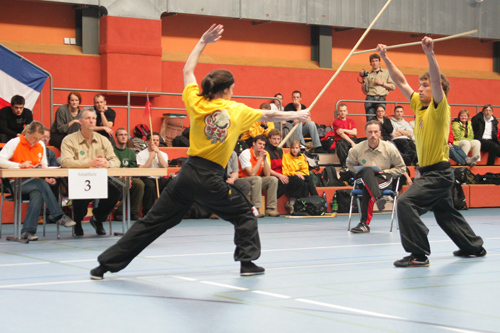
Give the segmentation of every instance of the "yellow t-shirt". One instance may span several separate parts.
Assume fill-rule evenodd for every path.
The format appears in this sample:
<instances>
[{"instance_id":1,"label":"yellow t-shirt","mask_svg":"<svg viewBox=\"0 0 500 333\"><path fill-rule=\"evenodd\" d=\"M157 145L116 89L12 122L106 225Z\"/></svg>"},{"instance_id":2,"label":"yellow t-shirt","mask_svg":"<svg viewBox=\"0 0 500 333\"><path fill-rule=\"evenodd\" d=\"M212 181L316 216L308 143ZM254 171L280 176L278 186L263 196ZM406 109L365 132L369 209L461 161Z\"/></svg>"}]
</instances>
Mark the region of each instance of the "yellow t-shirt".
<instances>
[{"instance_id":1,"label":"yellow t-shirt","mask_svg":"<svg viewBox=\"0 0 500 333\"><path fill-rule=\"evenodd\" d=\"M309 175L309 166L307 161L303 153L298 156L294 156L289 152L283 155L282 166L283 175L288 176L293 176L300 172L303 175Z\"/></svg>"},{"instance_id":2,"label":"yellow t-shirt","mask_svg":"<svg viewBox=\"0 0 500 333\"><path fill-rule=\"evenodd\" d=\"M190 146L187 152L188 156L196 156L201 157L216 163L225 168L240 134L249 129L250 126L262 117L262 111L248 107L241 103L223 99L206 100L203 96L198 96L199 92L199 87L195 82L187 85L184 89L182 97L188 114L190 119Z\"/></svg>"},{"instance_id":3,"label":"yellow t-shirt","mask_svg":"<svg viewBox=\"0 0 500 333\"><path fill-rule=\"evenodd\" d=\"M418 93L413 93L411 99L411 107L415 113L415 126L414 131L416 148L420 168L442 162L449 162L449 148L447 143L450 129L450 119L451 111L446 98L444 94L441 102L435 108L433 98L430 104L426 109L422 110L423 106Z\"/></svg>"},{"instance_id":4,"label":"yellow t-shirt","mask_svg":"<svg viewBox=\"0 0 500 333\"><path fill-rule=\"evenodd\" d=\"M240 140L246 140L250 138L250 137L254 138L259 135L263 135L267 138L270 131L275 128L274 123L270 122L267 122L267 129L262 128L261 126L262 122L258 121L251 126L249 130L244 132L241 137Z\"/></svg>"}]
</instances>

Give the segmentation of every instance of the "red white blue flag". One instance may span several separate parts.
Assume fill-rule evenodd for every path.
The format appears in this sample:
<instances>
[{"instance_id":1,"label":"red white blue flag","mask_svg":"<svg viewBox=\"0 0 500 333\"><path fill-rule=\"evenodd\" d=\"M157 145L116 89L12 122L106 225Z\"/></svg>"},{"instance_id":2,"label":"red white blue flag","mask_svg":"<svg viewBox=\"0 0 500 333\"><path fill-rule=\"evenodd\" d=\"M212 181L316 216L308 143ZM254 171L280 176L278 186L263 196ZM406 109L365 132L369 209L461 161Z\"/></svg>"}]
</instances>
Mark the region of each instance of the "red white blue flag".
<instances>
[{"instance_id":1,"label":"red white blue flag","mask_svg":"<svg viewBox=\"0 0 500 333\"><path fill-rule=\"evenodd\" d=\"M18 95L23 96L26 102L25 107L32 110L40 94L48 75L37 67L26 61L18 55L9 50L0 44L0 108L10 105L11 96Z\"/></svg>"}]
</instances>

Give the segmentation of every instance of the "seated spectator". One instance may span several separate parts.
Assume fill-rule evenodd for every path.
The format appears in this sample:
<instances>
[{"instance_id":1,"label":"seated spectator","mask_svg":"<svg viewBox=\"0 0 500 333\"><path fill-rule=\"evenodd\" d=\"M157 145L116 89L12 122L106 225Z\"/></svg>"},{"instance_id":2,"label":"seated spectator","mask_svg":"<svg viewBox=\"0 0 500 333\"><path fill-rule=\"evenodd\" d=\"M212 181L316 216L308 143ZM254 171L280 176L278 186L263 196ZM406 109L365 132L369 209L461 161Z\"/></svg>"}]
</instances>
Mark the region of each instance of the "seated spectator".
<instances>
[{"instance_id":1,"label":"seated spectator","mask_svg":"<svg viewBox=\"0 0 500 333\"><path fill-rule=\"evenodd\" d=\"M472 127L471 121L469 121L469 111L465 109L460 110L457 118L453 120L451 124L454 141L454 145L458 145L463 151L467 156L472 148L472 157L475 157L477 161L481 161L480 157L481 143L479 140L474 139L474 135Z\"/></svg>"},{"instance_id":2,"label":"seated spectator","mask_svg":"<svg viewBox=\"0 0 500 333\"><path fill-rule=\"evenodd\" d=\"M488 153L487 165L495 165L495 158L500 155L500 144L498 140L498 121L493 115L493 109L490 103L482 107L483 108L481 112L474 116L471 120L474 137L477 140L481 142L481 150Z\"/></svg>"},{"instance_id":3,"label":"seated spectator","mask_svg":"<svg viewBox=\"0 0 500 333\"><path fill-rule=\"evenodd\" d=\"M150 132L147 136L148 149L146 149L137 154L137 164L139 168L168 168L168 155L165 153L159 150L160 134L154 131L152 136ZM167 185L169 180L168 178L153 176L141 177L141 179L144 183L145 187L142 205L142 212L144 217L146 215L153 205L157 197L157 194L162 192ZM156 180L158 180L158 192L156 185Z\"/></svg>"},{"instance_id":4,"label":"seated spectator","mask_svg":"<svg viewBox=\"0 0 500 333\"><path fill-rule=\"evenodd\" d=\"M347 161L347 165L350 171L356 174L356 179L361 179L363 190L361 201L360 223L349 231L356 233L366 233L370 232L370 224L373 214L373 207L375 203L382 195L382 190L388 188L391 184L394 177L403 175L406 171L404 162L400 154L396 148L392 143L381 140L381 123L375 119L366 123L365 130L367 136L367 140L360 143L350 150ZM378 166L383 171L375 173L370 166ZM365 166L362 170L357 172L354 166Z\"/></svg>"},{"instance_id":5,"label":"seated spectator","mask_svg":"<svg viewBox=\"0 0 500 333\"><path fill-rule=\"evenodd\" d=\"M244 140L248 147L251 147L253 143L253 138L259 135L264 135L268 139L268 134L271 130L275 128L274 123L265 121L257 121L251 126L249 130L241 134L240 140ZM271 110L271 106L267 103L262 103L259 108L263 110Z\"/></svg>"},{"instance_id":6,"label":"seated spectator","mask_svg":"<svg viewBox=\"0 0 500 333\"><path fill-rule=\"evenodd\" d=\"M269 143L266 148L271 160L271 176L278 178L277 198L279 198L286 193L290 200L285 204L285 206L291 215L293 212L293 205L297 199L303 196L304 181L298 177L289 177L283 174L283 150L278 147L281 141L281 134L279 130L274 129L269 132L269 138L268 136Z\"/></svg>"},{"instance_id":7,"label":"seated spectator","mask_svg":"<svg viewBox=\"0 0 500 333\"><path fill-rule=\"evenodd\" d=\"M11 98L11 106L7 106L1 109L0 110L0 142L5 143L12 139L20 136L23 131L25 127L33 121L33 115L31 110L24 108L25 102L24 96L16 95Z\"/></svg>"},{"instance_id":8,"label":"seated spectator","mask_svg":"<svg viewBox=\"0 0 500 333\"><path fill-rule=\"evenodd\" d=\"M478 156L470 157L467 156L460 146L454 144L454 139L453 132L451 126L452 126L450 123L450 131L448 140L449 154L449 158L454 161L459 165L462 165L475 166L477 161L479 157Z\"/></svg>"},{"instance_id":9,"label":"seated spectator","mask_svg":"<svg viewBox=\"0 0 500 333\"><path fill-rule=\"evenodd\" d=\"M116 112L112 109L108 107L105 97L101 94L97 94L94 98L94 109L97 116L95 130L98 133L108 138L113 145L115 144L114 138L113 136L114 132L112 129L116 116Z\"/></svg>"},{"instance_id":10,"label":"seated spectator","mask_svg":"<svg viewBox=\"0 0 500 333\"><path fill-rule=\"evenodd\" d=\"M309 165L305 156L300 151L300 145L298 141L292 141L290 149L290 152L283 155L283 175L287 176L291 184L303 184L301 194L297 196L290 196L290 200L287 202L286 207L292 215L293 212L293 205L297 198L304 197L311 195L318 195L313 179L310 175L309 170Z\"/></svg>"},{"instance_id":11,"label":"seated spectator","mask_svg":"<svg viewBox=\"0 0 500 333\"><path fill-rule=\"evenodd\" d=\"M384 104L379 104L376 109L376 120L377 120L381 123L382 127L381 138L385 141L390 141L392 138L392 134L394 129L391 120L387 117L385 117L385 115L386 109Z\"/></svg>"},{"instance_id":12,"label":"seated spectator","mask_svg":"<svg viewBox=\"0 0 500 333\"><path fill-rule=\"evenodd\" d=\"M406 165L408 166L417 164L416 146L412 139L413 133L412 129L407 121L403 119L404 110L402 106L396 106L394 110L394 115L391 120L394 130L392 134L392 138L393 142L396 146L402 155Z\"/></svg>"},{"instance_id":13,"label":"seated spectator","mask_svg":"<svg viewBox=\"0 0 500 333\"><path fill-rule=\"evenodd\" d=\"M60 150L62 141L66 135L79 131L81 126L80 123L81 113L79 106L82 101L80 93L72 91L68 96L68 104L62 105L58 108L55 114L55 118L54 122L51 127L51 139L50 144Z\"/></svg>"},{"instance_id":14,"label":"seated spectator","mask_svg":"<svg viewBox=\"0 0 500 333\"><path fill-rule=\"evenodd\" d=\"M278 178L270 176L270 157L265 149L266 139L262 134L254 138L253 146L243 151L239 157L239 177L248 181L251 185L251 194L252 204L258 209L262 207L261 198L263 189L267 190L267 203L265 216L277 217L279 214L276 209L277 207L277 196ZM264 214L260 214L259 217L264 217Z\"/></svg>"},{"instance_id":15,"label":"seated spectator","mask_svg":"<svg viewBox=\"0 0 500 333\"><path fill-rule=\"evenodd\" d=\"M108 140L98 133L94 132L96 121L96 115L94 110L90 108L84 108L80 117L81 126L80 131L67 135L63 140L61 146L61 166L65 168L118 168L120 165L120 161L114 153L112 145ZM99 199L98 204L94 201L93 214L89 222L96 231L97 235L105 235L106 233L103 224L114 208L116 204L121 198L121 189L117 188L113 182L108 179L108 188L107 199ZM80 199L76 200L72 200L75 224L74 231L75 236L83 236L84 232L81 223L87 212L88 206L92 199Z\"/></svg>"},{"instance_id":16,"label":"seated spectator","mask_svg":"<svg viewBox=\"0 0 500 333\"><path fill-rule=\"evenodd\" d=\"M18 137L12 139L4 146L0 152L0 168L19 168L24 169L38 167L46 168L48 166L46 154L46 148L44 144L41 140L44 134L44 127L40 122L34 121L26 127L25 132ZM29 196L29 204L21 232L22 238L31 241L35 241L39 239L36 235L39 214L42 208L43 201L56 222L66 227L73 227L76 223L72 219L64 214L56 198L50 189L49 183L44 179L34 178L22 185L22 196Z\"/></svg>"},{"instance_id":17,"label":"seated spectator","mask_svg":"<svg viewBox=\"0 0 500 333\"><path fill-rule=\"evenodd\" d=\"M357 133L356 123L351 119L347 119L348 112L347 105L341 102L338 107L337 114L338 112L337 119L332 123L333 131L335 134L334 143L334 147L340 162L342 168L346 168L346 160L348 155L348 151L353 147L359 142L363 141L365 139L359 139L356 137Z\"/></svg>"},{"instance_id":18,"label":"seated spectator","mask_svg":"<svg viewBox=\"0 0 500 333\"><path fill-rule=\"evenodd\" d=\"M289 130L295 126L298 122L299 124L295 132L296 132L302 149L305 149L305 143L304 136L310 136L312 140L313 146L313 151L309 151L316 153L326 153L323 148L319 137L316 124L312 120L310 116L304 123L296 120L284 123L282 124ZM293 102L286 105L283 111L297 111L307 109L305 105L301 104L301 92L296 90L292 94L292 98ZM283 129L283 135L285 135L285 129Z\"/></svg>"},{"instance_id":19,"label":"seated spectator","mask_svg":"<svg viewBox=\"0 0 500 333\"><path fill-rule=\"evenodd\" d=\"M127 130L123 128L119 128L115 133L116 137L116 144L113 148L116 156L117 156L121 163L120 168L137 168L137 161L135 152L131 148L127 147L128 139L128 134ZM145 187L144 182L138 177L130 177L130 220L137 220L139 217L139 212L142 206ZM115 220L123 220L123 199L116 209Z\"/></svg>"}]
</instances>

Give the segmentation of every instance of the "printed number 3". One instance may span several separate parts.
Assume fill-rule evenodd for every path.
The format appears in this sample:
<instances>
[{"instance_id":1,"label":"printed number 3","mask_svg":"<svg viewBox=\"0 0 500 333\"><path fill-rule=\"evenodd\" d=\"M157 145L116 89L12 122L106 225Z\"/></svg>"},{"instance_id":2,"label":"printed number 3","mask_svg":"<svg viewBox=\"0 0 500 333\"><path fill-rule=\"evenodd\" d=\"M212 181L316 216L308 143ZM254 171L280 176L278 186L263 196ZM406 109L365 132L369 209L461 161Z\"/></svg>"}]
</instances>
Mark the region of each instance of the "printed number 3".
<instances>
[{"instance_id":1,"label":"printed number 3","mask_svg":"<svg viewBox=\"0 0 500 333\"><path fill-rule=\"evenodd\" d=\"M84 190L87 191L89 191L91 188L91 184L90 180L85 180L85 186Z\"/></svg>"}]
</instances>

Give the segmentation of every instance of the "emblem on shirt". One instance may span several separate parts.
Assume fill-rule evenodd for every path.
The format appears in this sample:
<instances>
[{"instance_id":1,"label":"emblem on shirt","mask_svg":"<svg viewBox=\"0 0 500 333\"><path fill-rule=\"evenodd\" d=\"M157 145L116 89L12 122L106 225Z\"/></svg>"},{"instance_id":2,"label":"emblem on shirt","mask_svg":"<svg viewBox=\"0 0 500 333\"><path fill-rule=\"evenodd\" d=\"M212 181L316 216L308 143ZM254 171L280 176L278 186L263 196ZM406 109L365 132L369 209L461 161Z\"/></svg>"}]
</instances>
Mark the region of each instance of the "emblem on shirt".
<instances>
[{"instance_id":1,"label":"emblem on shirt","mask_svg":"<svg viewBox=\"0 0 500 333\"><path fill-rule=\"evenodd\" d=\"M80 155L84 156L82 155L84 155L84 151L80 151Z\"/></svg>"},{"instance_id":2,"label":"emblem on shirt","mask_svg":"<svg viewBox=\"0 0 500 333\"><path fill-rule=\"evenodd\" d=\"M122 162L123 167L128 167L129 165L129 160L128 158L124 158L121 162Z\"/></svg>"},{"instance_id":3,"label":"emblem on shirt","mask_svg":"<svg viewBox=\"0 0 500 333\"><path fill-rule=\"evenodd\" d=\"M362 162L362 164L366 164L366 160L364 159L360 162Z\"/></svg>"},{"instance_id":4,"label":"emblem on shirt","mask_svg":"<svg viewBox=\"0 0 500 333\"><path fill-rule=\"evenodd\" d=\"M218 140L222 143L224 142L227 136L227 131L230 125L230 121L229 116L226 109L222 110L218 110L209 115L205 116L205 133L207 140L211 140L211 143L216 144Z\"/></svg>"}]
</instances>

